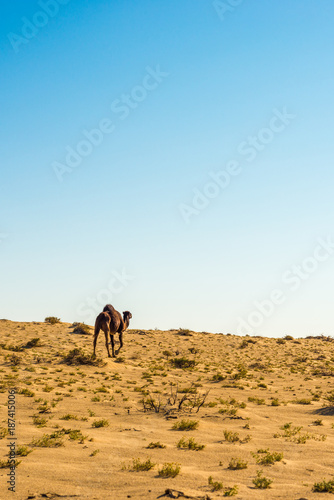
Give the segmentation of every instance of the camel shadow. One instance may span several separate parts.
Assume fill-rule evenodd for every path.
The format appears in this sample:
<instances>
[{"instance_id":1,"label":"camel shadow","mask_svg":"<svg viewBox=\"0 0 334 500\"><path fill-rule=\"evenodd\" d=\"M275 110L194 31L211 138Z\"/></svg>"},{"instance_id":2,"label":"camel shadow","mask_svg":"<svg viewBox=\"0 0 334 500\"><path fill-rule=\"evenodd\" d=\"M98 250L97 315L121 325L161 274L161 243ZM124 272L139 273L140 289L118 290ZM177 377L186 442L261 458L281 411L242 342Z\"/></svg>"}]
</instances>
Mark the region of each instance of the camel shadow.
<instances>
[{"instance_id":1,"label":"camel shadow","mask_svg":"<svg viewBox=\"0 0 334 500\"><path fill-rule=\"evenodd\" d=\"M334 406L327 406L318 409L313 412L313 414L328 416L333 416L334 414Z\"/></svg>"}]
</instances>

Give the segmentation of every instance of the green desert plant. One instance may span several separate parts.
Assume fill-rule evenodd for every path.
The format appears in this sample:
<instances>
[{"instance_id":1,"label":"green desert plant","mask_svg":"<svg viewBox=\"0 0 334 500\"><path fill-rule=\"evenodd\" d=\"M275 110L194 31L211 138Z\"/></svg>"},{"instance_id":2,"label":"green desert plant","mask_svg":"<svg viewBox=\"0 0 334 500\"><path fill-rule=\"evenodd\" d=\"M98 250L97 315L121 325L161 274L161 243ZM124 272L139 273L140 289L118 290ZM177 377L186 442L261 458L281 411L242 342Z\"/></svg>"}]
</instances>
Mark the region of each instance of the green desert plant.
<instances>
[{"instance_id":1,"label":"green desert plant","mask_svg":"<svg viewBox=\"0 0 334 500\"><path fill-rule=\"evenodd\" d=\"M228 468L228 469L233 470L237 470L246 469L248 465L248 463L239 458L240 459L234 458L232 458L229 463Z\"/></svg>"},{"instance_id":2,"label":"green desert plant","mask_svg":"<svg viewBox=\"0 0 334 500\"><path fill-rule=\"evenodd\" d=\"M21 347L26 348L30 348L37 347L42 345L40 341L40 338L34 338L29 341L23 346Z\"/></svg>"},{"instance_id":3,"label":"green desert plant","mask_svg":"<svg viewBox=\"0 0 334 500\"><path fill-rule=\"evenodd\" d=\"M176 368L191 369L195 367L196 366L196 362L195 360L191 360L187 358L183 357L177 358L179 357L176 357L172 359L171 358L170 363Z\"/></svg>"},{"instance_id":4,"label":"green desert plant","mask_svg":"<svg viewBox=\"0 0 334 500\"><path fill-rule=\"evenodd\" d=\"M71 349L68 354L64 356L63 360L66 364L73 365L82 365L101 366L105 366L106 363L101 359L99 358L94 358L93 355L86 355L81 348L76 348L72 350Z\"/></svg>"},{"instance_id":5,"label":"green desert plant","mask_svg":"<svg viewBox=\"0 0 334 500\"><path fill-rule=\"evenodd\" d=\"M322 482L314 483L313 487L313 491L316 492L323 492L334 493L334 480L332 480L326 481L325 478Z\"/></svg>"},{"instance_id":6,"label":"green desert plant","mask_svg":"<svg viewBox=\"0 0 334 500\"><path fill-rule=\"evenodd\" d=\"M209 486L211 487L212 491L218 491L223 489L223 484L222 482L214 481L212 477L213 476L209 476L208 481Z\"/></svg>"},{"instance_id":7,"label":"green desert plant","mask_svg":"<svg viewBox=\"0 0 334 500\"><path fill-rule=\"evenodd\" d=\"M161 469L159 469L158 474L160 477L167 478L171 477L173 478L177 476L180 472L181 470L181 465L177 463L172 462L170 463L164 463Z\"/></svg>"},{"instance_id":8,"label":"green desert plant","mask_svg":"<svg viewBox=\"0 0 334 500\"><path fill-rule=\"evenodd\" d=\"M92 423L92 427L97 428L105 427L109 426L109 421L105 419L100 419L102 420L97 420Z\"/></svg>"},{"instance_id":9,"label":"green desert plant","mask_svg":"<svg viewBox=\"0 0 334 500\"><path fill-rule=\"evenodd\" d=\"M145 448L150 449L159 448L161 449L166 448L166 445L164 445L159 442L152 442Z\"/></svg>"},{"instance_id":10,"label":"green desert plant","mask_svg":"<svg viewBox=\"0 0 334 500\"><path fill-rule=\"evenodd\" d=\"M238 432L235 432L235 433L231 431L224 430L224 436L226 441L234 443L240 441L240 438Z\"/></svg>"},{"instance_id":11,"label":"green desert plant","mask_svg":"<svg viewBox=\"0 0 334 500\"><path fill-rule=\"evenodd\" d=\"M185 431L196 430L198 427L199 423L197 420L183 419L179 422L177 422L173 425L172 429L175 430Z\"/></svg>"},{"instance_id":12,"label":"green desert plant","mask_svg":"<svg viewBox=\"0 0 334 500\"><path fill-rule=\"evenodd\" d=\"M40 428L43 427L45 427L47 424L48 419L39 415L33 415L33 424Z\"/></svg>"},{"instance_id":13,"label":"green desert plant","mask_svg":"<svg viewBox=\"0 0 334 500\"><path fill-rule=\"evenodd\" d=\"M99 454L100 450L98 449L94 450L90 455L92 457L97 455L98 452Z\"/></svg>"},{"instance_id":14,"label":"green desert plant","mask_svg":"<svg viewBox=\"0 0 334 500\"><path fill-rule=\"evenodd\" d=\"M52 317L46 317L44 321L47 323L52 324L52 325L58 323L60 323L60 318L55 317L51 316Z\"/></svg>"},{"instance_id":15,"label":"green desert plant","mask_svg":"<svg viewBox=\"0 0 334 500\"><path fill-rule=\"evenodd\" d=\"M36 394L32 391L26 388L22 388L24 389L20 389L16 392L19 394L24 395L28 397L34 397L35 395Z\"/></svg>"},{"instance_id":16,"label":"green desert plant","mask_svg":"<svg viewBox=\"0 0 334 500\"><path fill-rule=\"evenodd\" d=\"M22 446L18 446L16 450L16 455L19 456L26 456L32 452L34 450L29 449L27 446L21 445Z\"/></svg>"},{"instance_id":17,"label":"green desert plant","mask_svg":"<svg viewBox=\"0 0 334 500\"><path fill-rule=\"evenodd\" d=\"M8 429L5 427L1 427L0 430L0 439L2 439L6 437L9 433Z\"/></svg>"},{"instance_id":18,"label":"green desert plant","mask_svg":"<svg viewBox=\"0 0 334 500\"><path fill-rule=\"evenodd\" d=\"M187 441L185 437L181 438L177 444L177 446L178 448L187 449L198 451L203 450L205 446L206 445L201 445L195 442L194 438L189 438Z\"/></svg>"},{"instance_id":19,"label":"green desert plant","mask_svg":"<svg viewBox=\"0 0 334 500\"><path fill-rule=\"evenodd\" d=\"M273 481L270 479L263 476L263 474L262 470L258 470L260 471L257 471L257 476L252 481L255 487L256 488L261 489L265 489L269 488Z\"/></svg>"},{"instance_id":20,"label":"green desert plant","mask_svg":"<svg viewBox=\"0 0 334 500\"><path fill-rule=\"evenodd\" d=\"M269 451L265 451L263 455L261 456L254 454L254 456L256 459L256 463L260 465L272 465L277 462L281 461L283 458L283 453L279 453L275 452L271 453Z\"/></svg>"},{"instance_id":21,"label":"green desert plant","mask_svg":"<svg viewBox=\"0 0 334 500\"><path fill-rule=\"evenodd\" d=\"M90 327L84 323L77 323L74 325L73 323L74 328L72 332L72 333L86 335L90 335L91 333Z\"/></svg>"},{"instance_id":22,"label":"green desert plant","mask_svg":"<svg viewBox=\"0 0 334 500\"><path fill-rule=\"evenodd\" d=\"M60 435L56 433L50 434L45 434L40 438L36 438L31 442L31 446L36 447L58 447L63 446L63 442Z\"/></svg>"},{"instance_id":23,"label":"green desert plant","mask_svg":"<svg viewBox=\"0 0 334 500\"><path fill-rule=\"evenodd\" d=\"M13 464L12 460L9 459L5 460L1 460L0 458L0 469L5 468L9 468L13 467L14 464ZM21 461L14 460L16 468L21 462Z\"/></svg>"},{"instance_id":24,"label":"green desert plant","mask_svg":"<svg viewBox=\"0 0 334 500\"><path fill-rule=\"evenodd\" d=\"M141 461L140 457L136 459L133 459L133 464L132 468L133 470L138 472L141 471L148 471L155 467L156 464L152 462L150 458L146 459L145 461Z\"/></svg>"}]
</instances>

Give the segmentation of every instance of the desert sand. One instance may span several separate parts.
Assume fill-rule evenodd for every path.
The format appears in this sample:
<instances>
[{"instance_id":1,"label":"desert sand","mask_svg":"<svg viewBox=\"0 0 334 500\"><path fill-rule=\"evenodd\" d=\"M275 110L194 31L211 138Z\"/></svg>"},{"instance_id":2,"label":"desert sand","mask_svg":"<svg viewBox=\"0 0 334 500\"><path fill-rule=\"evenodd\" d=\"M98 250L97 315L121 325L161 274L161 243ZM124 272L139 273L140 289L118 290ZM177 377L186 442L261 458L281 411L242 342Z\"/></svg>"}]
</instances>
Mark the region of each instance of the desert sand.
<instances>
[{"instance_id":1,"label":"desert sand","mask_svg":"<svg viewBox=\"0 0 334 500\"><path fill-rule=\"evenodd\" d=\"M1 498L26 499L30 498L131 499L183 498L212 499L233 496L237 499L306 499L331 498L330 493L313 492L315 483L334 481L334 398L333 394L334 344L330 337L296 339L288 335L285 339L249 337L182 330L160 331L127 330L124 335L124 347L115 358L108 358L102 333L98 341L96 366L84 362L91 362L93 328L88 334L74 333L74 327L67 323L50 324L42 322L25 323L0 320L1 400L0 444L1 448ZM8 392L16 391L15 410L17 465L15 472L15 494L7 490L8 459L7 408ZM179 463L179 473L174 477L163 477L161 471L171 462L170 471ZM272 481L268 488L261 489L255 486L258 471L262 471L261 477ZM81 361L75 354L85 354ZM181 425L185 430L172 428Z\"/></svg>"}]
</instances>

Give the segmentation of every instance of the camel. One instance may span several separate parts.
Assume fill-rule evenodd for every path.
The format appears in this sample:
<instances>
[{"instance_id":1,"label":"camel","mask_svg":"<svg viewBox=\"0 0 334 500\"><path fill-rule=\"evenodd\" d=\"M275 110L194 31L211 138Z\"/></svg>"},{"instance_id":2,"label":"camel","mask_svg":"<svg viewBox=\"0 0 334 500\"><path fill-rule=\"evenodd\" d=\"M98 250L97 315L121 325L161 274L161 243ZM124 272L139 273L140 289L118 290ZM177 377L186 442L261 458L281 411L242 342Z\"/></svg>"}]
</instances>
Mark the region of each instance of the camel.
<instances>
[{"instance_id":1,"label":"camel","mask_svg":"<svg viewBox=\"0 0 334 500\"><path fill-rule=\"evenodd\" d=\"M94 337L94 344L93 356L96 357L96 345L98 336L101 328L105 335L106 346L108 353L108 357L111 357L109 348L108 335L109 333L111 342L112 350L112 357L115 357L114 344L114 335L119 332L119 338L120 346L117 351L117 355L123 346L123 332L128 328L132 314L128 311L123 312L123 319L119 312L111 305L106 305L103 311L97 316L95 324Z\"/></svg>"}]
</instances>

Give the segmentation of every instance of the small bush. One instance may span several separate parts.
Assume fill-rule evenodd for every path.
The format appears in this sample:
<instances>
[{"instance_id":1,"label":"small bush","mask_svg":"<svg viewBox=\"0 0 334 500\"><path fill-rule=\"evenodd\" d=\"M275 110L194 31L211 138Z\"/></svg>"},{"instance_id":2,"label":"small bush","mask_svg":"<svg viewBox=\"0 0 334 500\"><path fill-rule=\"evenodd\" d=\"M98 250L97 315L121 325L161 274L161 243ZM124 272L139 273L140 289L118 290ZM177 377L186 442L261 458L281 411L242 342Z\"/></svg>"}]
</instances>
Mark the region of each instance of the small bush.
<instances>
[{"instance_id":1,"label":"small bush","mask_svg":"<svg viewBox=\"0 0 334 500\"><path fill-rule=\"evenodd\" d=\"M323 480L323 481L318 483L314 483L313 487L313 491L316 492L323 492L334 493L334 480L328 480L330 481Z\"/></svg>"},{"instance_id":2,"label":"small bush","mask_svg":"<svg viewBox=\"0 0 334 500\"><path fill-rule=\"evenodd\" d=\"M21 347L26 348L31 348L35 347L40 346L42 345L40 341L40 338L34 338L29 341L23 346Z\"/></svg>"},{"instance_id":3,"label":"small bush","mask_svg":"<svg viewBox=\"0 0 334 500\"><path fill-rule=\"evenodd\" d=\"M180 472L181 469L180 464L172 462L173 463L167 463L163 464L162 469L159 469L158 474L160 477L167 478L171 477L173 478L177 476Z\"/></svg>"},{"instance_id":4,"label":"small bush","mask_svg":"<svg viewBox=\"0 0 334 500\"><path fill-rule=\"evenodd\" d=\"M54 317L46 317L44 321L47 323L52 324L52 325L58 323L60 323L60 318Z\"/></svg>"},{"instance_id":5,"label":"small bush","mask_svg":"<svg viewBox=\"0 0 334 500\"><path fill-rule=\"evenodd\" d=\"M164 445L159 442L152 442L145 448L150 449L159 448L161 449L166 448L166 445Z\"/></svg>"},{"instance_id":6,"label":"small bush","mask_svg":"<svg viewBox=\"0 0 334 500\"><path fill-rule=\"evenodd\" d=\"M238 433L236 432L234 433L230 431L225 430L224 433L225 440L232 443L240 441L240 438Z\"/></svg>"},{"instance_id":7,"label":"small bush","mask_svg":"<svg viewBox=\"0 0 334 500\"><path fill-rule=\"evenodd\" d=\"M105 366L106 362L105 364L100 358L95 358L91 355L86 355L81 348L76 348L72 350L65 356L64 356L63 360L66 364L73 365L86 365L97 366L102 367L100 366Z\"/></svg>"},{"instance_id":8,"label":"small bush","mask_svg":"<svg viewBox=\"0 0 334 500\"><path fill-rule=\"evenodd\" d=\"M188 336L192 336L191 331L189 329L185 329L179 328L178 333L179 335Z\"/></svg>"},{"instance_id":9,"label":"small bush","mask_svg":"<svg viewBox=\"0 0 334 500\"><path fill-rule=\"evenodd\" d=\"M271 453L269 451L265 451L265 452L264 456L256 456L256 463L260 465L272 465L276 462L282 461L283 457L283 453L279 453L275 452Z\"/></svg>"},{"instance_id":10,"label":"small bush","mask_svg":"<svg viewBox=\"0 0 334 500\"><path fill-rule=\"evenodd\" d=\"M187 358L183 357L179 358L174 358L170 360L170 362L175 368L190 369L194 368L196 365L196 364L195 360L191 360Z\"/></svg>"},{"instance_id":11,"label":"small bush","mask_svg":"<svg viewBox=\"0 0 334 500\"><path fill-rule=\"evenodd\" d=\"M35 395L36 394L32 391L26 388L22 389L20 389L18 390L18 394L24 395L28 397L34 397Z\"/></svg>"},{"instance_id":12,"label":"small bush","mask_svg":"<svg viewBox=\"0 0 334 500\"><path fill-rule=\"evenodd\" d=\"M183 419L179 422L177 422L173 425L172 429L174 430L187 431L191 430L195 430L198 428L199 422L195 420Z\"/></svg>"},{"instance_id":13,"label":"small bush","mask_svg":"<svg viewBox=\"0 0 334 500\"><path fill-rule=\"evenodd\" d=\"M221 374L222 373L217 373L212 376L212 381L217 382L222 381L227 377Z\"/></svg>"},{"instance_id":14,"label":"small bush","mask_svg":"<svg viewBox=\"0 0 334 500\"><path fill-rule=\"evenodd\" d=\"M0 439L2 439L6 437L9 433L8 429L4 427L1 427L0 430Z\"/></svg>"},{"instance_id":15,"label":"small bush","mask_svg":"<svg viewBox=\"0 0 334 500\"><path fill-rule=\"evenodd\" d=\"M90 327L84 323L76 323L75 325L73 330L72 333L86 335L90 335L91 333Z\"/></svg>"},{"instance_id":16,"label":"small bush","mask_svg":"<svg viewBox=\"0 0 334 500\"><path fill-rule=\"evenodd\" d=\"M229 463L228 468L228 469L233 470L237 470L246 469L248 465L248 463L243 461L240 459L232 458Z\"/></svg>"},{"instance_id":17,"label":"small bush","mask_svg":"<svg viewBox=\"0 0 334 500\"><path fill-rule=\"evenodd\" d=\"M261 489L265 489L269 488L273 481L271 479L267 478L262 475L263 473L260 469L258 472L257 470L257 475L255 479L253 479L253 483L256 488Z\"/></svg>"},{"instance_id":18,"label":"small bush","mask_svg":"<svg viewBox=\"0 0 334 500\"><path fill-rule=\"evenodd\" d=\"M88 437L87 435L83 435L81 431L77 429L71 430L73 429L63 429L64 433L69 435L69 439L74 440L78 440L82 445L84 442Z\"/></svg>"},{"instance_id":19,"label":"small bush","mask_svg":"<svg viewBox=\"0 0 334 500\"><path fill-rule=\"evenodd\" d=\"M98 449L94 450L90 455L92 457L96 455L96 454L100 452L100 450Z\"/></svg>"},{"instance_id":20,"label":"small bush","mask_svg":"<svg viewBox=\"0 0 334 500\"><path fill-rule=\"evenodd\" d=\"M141 471L148 471L155 467L156 464L152 462L150 458L143 462L139 459L141 458L136 458L138 459L133 459L133 470L138 472Z\"/></svg>"},{"instance_id":21,"label":"small bush","mask_svg":"<svg viewBox=\"0 0 334 500\"><path fill-rule=\"evenodd\" d=\"M226 497L233 496L238 494L238 486L236 485L232 486L234 487L229 487L225 488L225 491L223 496Z\"/></svg>"},{"instance_id":22,"label":"small bush","mask_svg":"<svg viewBox=\"0 0 334 500\"><path fill-rule=\"evenodd\" d=\"M20 365L22 360L21 357L16 355L17 354L12 354L9 359L11 366L16 366Z\"/></svg>"},{"instance_id":23,"label":"small bush","mask_svg":"<svg viewBox=\"0 0 334 500\"><path fill-rule=\"evenodd\" d=\"M193 450L197 451L202 450L204 449L205 445L199 445L199 444L195 442L194 438L189 438L187 441L184 437L177 443L177 447L180 448Z\"/></svg>"},{"instance_id":24,"label":"small bush","mask_svg":"<svg viewBox=\"0 0 334 500\"><path fill-rule=\"evenodd\" d=\"M258 405L265 405L265 400L260 398L252 397L248 397L248 400L249 402L253 402L257 404Z\"/></svg>"},{"instance_id":25,"label":"small bush","mask_svg":"<svg viewBox=\"0 0 334 500\"><path fill-rule=\"evenodd\" d=\"M42 427L46 427L48 419L44 417L42 417L38 415L34 415L33 418L33 424L40 428Z\"/></svg>"},{"instance_id":26,"label":"small bush","mask_svg":"<svg viewBox=\"0 0 334 500\"><path fill-rule=\"evenodd\" d=\"M212 491L217 491L223 489L223 484L222 482L214 481L213 480L212 476L209 476L208 481L209 486L211 487Z\"/></svg>"},{"instance_id":27,"label":"small bush","mask_svg":"<svg viewBox=\"0 0 334 500\"><path fill-rule=\"evenodd\" d=\"M58 447L63 446L63 442L61 438L62 434L58 434L57 432L50 435L48 434L44 434L41 438L37 439L37 438L32 441L31 446L38 447Z\"/></svg>"},{"instance_id":28,"label":"small bush","mask_svg":"<svg viewBox=\"0 0 334 500\"><path fill-rule=\"evenodd\" d=\"M16 450L16 455L19 456L26 456L32 452L33 450L30 449L26 446L18 446Z\"/></svg>"},{"instance_id":29,"label":"small bush","mask_svg":"<svg viewBox=\"0 0 334 500\"><path fill-rule=\"evenodd\" d=\"M62 420L78 420L78 417L72 414L67 414L62 417L59 418Z\"/></svg>"},{"instance_id":30,"label":"small bush","mask_svg":"<svg viewBox=\"0 0 334 500\"><path fill-rule=\"evenodd\" d=\"M0 460L0 469L5 468L9 468L13 467L13 465L12 460L6 459L8 460ZM15 460L15 467L16 467L22 462L20 461Z\"/></svg>"},{"instance_id":31,"label":"small bush","mask_svg":"<svg viewBox=\"0 0 334 500\"><path fill-rule=\"evenodd\" d=\"M102 419L100 420L95 421L92 423L92 427L96 428L107 427L109 426L109 421L105 419Z\"/></svg>"}]
</instances>

